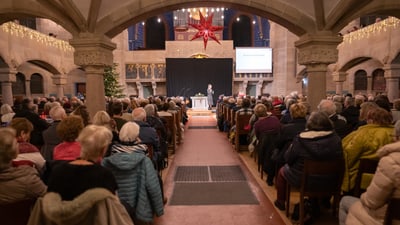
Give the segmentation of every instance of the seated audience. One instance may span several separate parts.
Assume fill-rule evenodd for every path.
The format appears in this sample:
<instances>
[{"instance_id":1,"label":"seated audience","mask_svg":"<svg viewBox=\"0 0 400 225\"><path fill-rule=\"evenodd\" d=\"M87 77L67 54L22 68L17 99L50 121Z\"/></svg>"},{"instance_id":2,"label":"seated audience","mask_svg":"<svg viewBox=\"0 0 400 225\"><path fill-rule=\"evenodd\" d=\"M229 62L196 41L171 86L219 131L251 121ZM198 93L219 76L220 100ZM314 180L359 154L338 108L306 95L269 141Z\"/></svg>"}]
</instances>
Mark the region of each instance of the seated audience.
<instances>
[{"instance_id":1,"label":"seated audience","mask_svg":"<svg viewBox=\"0 0 400 225\"><path fill-rule=\"evenodd\" d=\"M285 155L286 164L279 170L276 181L277 199L274 203L277 208L281 210L285 210L286 192L286 186L287 182L294 187L300 187L300 185L305 159L316 160L327 160L334 159L343 155L341 140L334 130L333 123L325 113L321 112L312 112L306 124L306 130L300 133L293 139L292 146L287 151Z\"/></svg>"},{"instance_id":2,"label":"seated audience","mask_svg":"<svg viewBox=\"0 0 400 225\"><path fill-rule=\"evenodd\" d=\"M80 144L76 139L78 138L79 134L83 128L83 121L81 117L72 115L67 117L61 121L56 130L58 136L61 138L62 142L54 148L53 159L56 160L62 160L69 161L76 160L81 154L81 148Z\"/></svg>"},{"instance_id":3,"label":"seated audience","mask_svg":"<svg viewBox=\"0 0 400 225\"><path fill-rule=\"evenodd\" d=\"M12 203L27 199L36 198L45 194L47 188L40 178L38 172L35 168L26 165L15 167L12 166L12 160L16 158L18 154L18 145L16 139L16 133L14 129L10 128L1 128L0 131L0 198L0 204Z\"/></svg>"},{"instance_id":4,"label":"seated audience","mask_svg":"<svg viewBox=\"0 0 400 225\"><path fill-rule=\"evenodd\" d=\"M110 169L116 178L119 189L118 190L118 195L130 214L135 224L150 223L153 221L153 215L161 216L164 213L163 208L163 202L162 191L160 187L160 181L151 161L146 155L146 145L140 144L140 139L138 139L140 127L136 123L130 122L126 122L122 127L120 131L119 136L121 143L112 145L112 149L111 156L104 158L102 163L105 167Z\"/></svg>"},{"instance_id":5,"label":"seated audience","mask_svg":"<svg viewBox=\"0 0 400 225\"><path fill-rule=\"evenodd\" d=\"M141 143L146 144L148 144L152 146L154 151L153 160L156 162L161 155L159 148L159 139L156 130L152 127L146 122L146 114L145 110L141 107L137 108L135 108L132 112L133 121L139 125L140 127L139 137L141 141Z\"/></svg>"},{"instance_id":6,"label":"seated audience","mask_svg":"<svg viewBox=\"0 0 400 225\"><path fill-rule=\"evenodd\" d=\"M80 116L83 120L84 126L86 126L90 124L91 123L90 118L89 112L87 111L87 107L84 105L77 104L76 108L74 108L74 111L70 114L73 115Z\"/></svg>"},{"instance_id":7,"label":"seated audience","mask_svg":"<svg viewBox=\"0 0 400 225\"><path fill-rule=\"evenodd\" d=\"M30 143L29 142L33 128L33 126L31 122L25 118L14 118L11 122L9 126L16 130L16 134L18 143L18 151L19 149L18 156L13 160L14 165L19 165L23 164L34 165L37 170L41 173L45 163L45 161L43 157L37 147Z\"/></svg>"},{"instance_id":8,"label":"seated audience","mask_svg":"<svg viewBox=\"0 0 400 225\"><path fill-rule=\"evenodd\" d=\"M33 130L31 132L30 138L29 142L39 148L39 150L44 143L43 139L42 132L48 128L49 124L36 113L33 110L34 105L31 99L24 99L21 104L21 108L14 116L14 118L25 118L31 122L33 126Z\"/></svg>"},{"instance_id":9,"label":"seated audience","mask_svg":"<svg viewBox=\"0 0 400 225\"><path fill-rule=\"evenodd\" d=\"M280 121L277 117L272 115L270 111L272 109L272 105L269 101L267 107L263 104L257 104L255 107L255 111L258 116L258 120L254 124L254 133L257 138L260 142L259 145L263 145L262 140L263 135L275 134L278 135L280 131L281 127ZM258 153L265 156L265 160L262 165L267 174L267 179L266 181L269 186L272 186L276 171L275 170L275 163L271 159L272 149L267 152L263 149L258 149Z\"/></svg>"},{"instance_id":10,"label":"seated audience","mask_svg":"<svg viewBox=\"0 0 400 225\"><path fill-rule=\"evenodd\" d=\"M114 121L115 121L116 125L117 132L118 131L119 131L123 125L128 121L122 118L123 109L123 105L122 102L118 101L115 101L111 103L110 112Z\"/></svg>"},{"instance_id":11,"label":"seated audience","mask_svg":"<svg viewBox=\"0 0 400 225\"><path fill-rule=\"evenodd\" d=\"M53 121L49 128L43 132L44 145L43 145L41 149L41 153L45 160L48 161L53 160L53 155L54 147L61 143L62 142L61 138L57 135L57 131L56 130L62 119L63 119L67 116L64 108L60 106L56 106L52 108L51 107L49 114Z\"/></svg>"},{"instance_id":12,"label":"seated audience","mask_svg":"<svg viewBox=\"0 0 400 225\"><path fill-rule=\"evenodd\" d=\"M343 144L344 156L346 168L342 187L342 191L352 194L355 184L355 180L358 172L359 164L361 158L375 158L377 150L384 145L388 144L392 141L391 136L393 132L392 119L391 113L384 109L378 107L369 111L367 117L367 124L360 127L345 137L342 142Z\"/></svg>"},{"instance_id":13,"label":"seated audience","mask_svg":"<svg viewBox=\"0 0 400 225\"><path fill-rule=\"evenodd\" d=\"M385 145L378 150L376 154L380 159L376 172L372 180L365 193L363 193L359 199L351 196L345 196L341 199L339 214L339 219L340 225L348 224L349 225L373 225L383 224L383 220L388 202L392 197L400 198L400 181L399 177L400 171L400 144L399 140L400 132L400 120L395 125L395 143Z\"/></svg>"},{"instance_id":14,"label":"seated audience","mask_svg":"<svg viewBox=\"0 0 400 225\"><path fill-rule=\"evenodd\" d=\"M1 122L2 126L6 127L11 121L15 114L10 105L8 104L2 104L0 110L1 118Z\"/></svg>"},{"instance_id":15,"label":"seated audience","mask_svg":"<svg viewBox=\"0 0 400 225\"><path fill-rule=\"evenodd\" d=\"M111 131L113 136L112 141L113 142L117 142L119 141L118 134L115 121L112 119L106 111L98 111L94 116L92 122L93 125L103 126L110 130Z\"/></svg>"},{"instance_id":16,"label":"seated audience","mask_svg":"<svg viewBox=\"0 0 400 225\"><path fill-rule=\"evenodd\" d=\"M393 102L393 109L391 111L393 118L393 123L394 123L399 120L400 120L400 99L395 99Z\"/></svg>"},{"instance_id":17,"label":"seated audience","mask_svg":"<svg viewBox=\"0 0 400 225\"><path fill-rule=\"evenodd\" d=\"M336 107L335 103L331 100L324 100L326 99L322 100L318 106L318 110L327 114L329 118L332 122L334 126L334 128L337 134L342 138L344 138L347 134L351 132L351 130L348 130L347 126L347 122L345 118L336 112Z\"/></svg>"},{"instance_id":18,"label":"seated audience","mask_svg":"<svg viewBox=\"0 0 400 225\"><path fill-rule=\"evenodd\" d=\"M81 155L79 159L69 162L59 163L53 168L49 178L48 187L48 191L60 194L62 200L72 200L89 189L96 188L104 188L115 194L117 189L117 184L112 172L96 163L102 158L112 140L112 134L110 130L103 126L91 125L87 125L81 132L78 137L78 141L81 145Z\"/></svg>"},{"instance_id":19,"label":"seated audience","mask_svg":"<svg viewBox=\"0 0 400 225\"><path fill-rule=\"evenodd\" d=\"M292 144L293 138L301 132L305 130L306 124L306 120L307 110L306 106L301 103L295 103L291 105L289 110L292 120L287 123L283 125L280 133L279 140L277 143L277 147L279 150L279 157L277 160L277 168L279 168L285 164L284 156L290 145Z\"/></svg>"},{"instance_id":20,"label":"seated audience","mask_svg":"<svg viewBox=\"0 0 400 225\"><path fill-rule=\"evenodd\" d=\"M350 131L354 130L354 127L356 127L359 121L360 111L360 109L356 107L354 102L354 98L347 96L344 101L344 108L341 114L346 119L348 130Z\"/></svg>"}]
</instances>

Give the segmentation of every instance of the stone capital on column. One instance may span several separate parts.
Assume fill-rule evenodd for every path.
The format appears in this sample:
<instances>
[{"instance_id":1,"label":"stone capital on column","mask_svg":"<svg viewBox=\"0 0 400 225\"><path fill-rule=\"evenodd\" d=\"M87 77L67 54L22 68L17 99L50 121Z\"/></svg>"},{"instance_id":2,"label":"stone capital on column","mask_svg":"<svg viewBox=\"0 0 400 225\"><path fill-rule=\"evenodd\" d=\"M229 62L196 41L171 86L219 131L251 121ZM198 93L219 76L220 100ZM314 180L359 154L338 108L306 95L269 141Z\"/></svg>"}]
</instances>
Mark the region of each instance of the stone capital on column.
<instances>
[{"instance_id":1,"label":"stone capital on column","mask_svg":"<svg viewBox=\"0 0 400 225\"><path fill-rule=\"evenodd\" d=\"M53 79L53 83L56 85L63 85L67 84L67 79L66 75L62 74L56 74L51 78Z\"/></svg>"},{"instance_id":2,"label":"stone capital on column","mask_svg":"<svg viewBox=\"0 0 400 225\"><path fill-rule=\"evenodd\" d=\"M324 64L327 65L338 61L338 51L337 46L342 42L342 38L334 35L328 32L321 32L314 35L309 35L309 34L301 36L299 40L294 43L298 49L298 63L301 65Z\"/></svg>"},{"instance_id":3,"label":"stone capital on column","mask_svg":"<svg viewBox=\"0 0 400 225\"><path fill-rule=\"evenodd\" d=\"M116 48L116 44L111 42L109 38L103 35L98 35L86 33L83 33L78 36L80 37L75 37L74 39L70 40L70 44L75 48L74 56L74 60L75 64L79 65L84 67L92 65L113 65L113 56L112 51Z\"/></svg>"},{"instance_id":4,"label":"stone capital on column","mask_svg":"<svg viewBox=\"0 0 400 225\"><path fill-rule=\"evenodd\" d=\"M0 82L16 82L16 77L17 71L13 69L7 68L0 68Z\"/></svg>"},{"instance_id":5,"label":"stone capital on column","mask_svg":"<svg viewBox=\"0 0 400 225\"><path fill-rule=\"evenodd\" d=\"M385 72L384 75L384 76L386 79L393 78L400 78L400 64L388 64L390 65L385 65L383 68Z\"/></svg>"},{"instance_id":6,"label":"stone capital on column","mask_svg":"<svg viewBox=\"0 0 400 225\"><path fill-rule=\"evenodd\" d=\"M336 82L342 82L346 81L346 80L348 73L344 72L340 72L336 71L332 73L333 81Z\"/></svg>"}]
</instances>

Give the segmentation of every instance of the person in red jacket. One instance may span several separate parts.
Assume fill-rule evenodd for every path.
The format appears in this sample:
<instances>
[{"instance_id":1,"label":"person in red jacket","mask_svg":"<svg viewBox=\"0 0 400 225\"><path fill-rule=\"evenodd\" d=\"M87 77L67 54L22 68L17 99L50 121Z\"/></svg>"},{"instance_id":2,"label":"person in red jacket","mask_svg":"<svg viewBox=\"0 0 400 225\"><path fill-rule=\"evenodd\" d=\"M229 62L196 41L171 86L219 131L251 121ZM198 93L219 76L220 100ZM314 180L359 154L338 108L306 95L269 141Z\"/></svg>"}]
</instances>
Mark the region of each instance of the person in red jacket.
<instances>
[{"instance_id":1,"label":"person in red jacket","mask_svg":"<svg viewBox=\"0 0 400 225\"><path fill-rule=\"evenodd\" d=\"M56 160L64 160L69 161L76 160L80 155L81 151L81 147L80 143L76 141L76 140L84 126L83 121L81 117L72 115L62 120L56 129L58 136L64 141L58 145L54 148L53 159Z\"/></svg>"}]
</instances>

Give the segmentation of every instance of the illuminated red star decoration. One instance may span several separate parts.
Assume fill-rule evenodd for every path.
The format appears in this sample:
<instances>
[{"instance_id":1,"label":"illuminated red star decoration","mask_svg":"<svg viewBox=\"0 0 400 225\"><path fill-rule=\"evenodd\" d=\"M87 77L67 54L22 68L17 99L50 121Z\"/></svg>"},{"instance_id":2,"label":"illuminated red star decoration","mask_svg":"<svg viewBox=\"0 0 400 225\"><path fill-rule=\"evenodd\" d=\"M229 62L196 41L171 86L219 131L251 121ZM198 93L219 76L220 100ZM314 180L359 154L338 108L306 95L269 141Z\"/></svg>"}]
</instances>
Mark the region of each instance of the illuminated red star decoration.
<instances>
[{"instance_id":1,"label":"illuminated red star decoration","mask_svg":"<svg viewBox=\"0 0 400 225\"><path fill-rule=\"evenodd\" d=\"M219 44L220 44L219 40L217 38L214 33L214 31L218 31L223 29L225 27L221 26L213 26L212 24L213 14L211 14L206 20L204 17L201 12L199 12L200 16L200 23L198 24L193 24L189 23L189 25L198 30L198 31L195 35L191 40L191 41L200 37L203 37L204 47L204 49L206 49L208 40L210 38L214 40Z\"/></svg>"}]
</instances>

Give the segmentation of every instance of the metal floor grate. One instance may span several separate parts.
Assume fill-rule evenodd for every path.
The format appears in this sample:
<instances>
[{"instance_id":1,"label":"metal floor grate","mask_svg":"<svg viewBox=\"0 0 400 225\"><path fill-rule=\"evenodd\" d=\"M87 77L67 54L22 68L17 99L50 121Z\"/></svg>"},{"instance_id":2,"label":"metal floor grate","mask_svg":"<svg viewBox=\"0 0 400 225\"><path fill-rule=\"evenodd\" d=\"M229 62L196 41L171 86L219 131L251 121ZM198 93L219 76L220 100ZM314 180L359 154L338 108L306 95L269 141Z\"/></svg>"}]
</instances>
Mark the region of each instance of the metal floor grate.
<instances>
[{"instance_id":1,"label":"metal floor grate","mask_svg":"<svg viewBox=\"0 0 400 225\"><path fill-rule=\"evenodd\" d=\"M209 182L209 176L208 167L206 166L178 166L174 177L174 181L177 182Z\"/></svg>"},{"instance_id":2,"label":"metal floor grate","mask_svg":"<svg viewBox=\"0 0 400 225\"><path fill-rule=\"evenodd\" d=\"M230 165L228 166L178 166L174 178L174 182L229 182L246 181L246 178L242 170L239 165Z\"/></svg>"},{"instance_id":3,"label":"metal floor grate","mask_svg":"<svg viewBox=\"0 0 400 225\"><path fill-rule=\"evenodd\" d=\"M214 126L189 126L188 129L215 129L218 127Z\"/></svg>"},{"instance_id":4,"label":"metal floor grate","mask_svg":"<svg viewBox=\"0 0 400 225\"><path fill-rule=\"evenodd\" d=\"M210 166L210 168L211 180L215 182L223 182L242 181L246 181L246 178L241 168L237 165L232 165L234 166Z\"/></svg>"}]
</instances>

